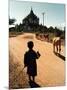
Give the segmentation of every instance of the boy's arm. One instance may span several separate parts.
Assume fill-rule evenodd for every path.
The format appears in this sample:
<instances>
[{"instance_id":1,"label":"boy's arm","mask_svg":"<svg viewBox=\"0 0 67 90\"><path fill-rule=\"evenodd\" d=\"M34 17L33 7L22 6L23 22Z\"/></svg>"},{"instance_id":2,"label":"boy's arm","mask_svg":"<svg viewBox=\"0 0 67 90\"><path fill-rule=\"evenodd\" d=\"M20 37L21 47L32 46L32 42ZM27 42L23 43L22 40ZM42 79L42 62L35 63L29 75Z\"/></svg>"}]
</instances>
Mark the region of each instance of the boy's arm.
<instances>
[{"instance_id":1,"label":"boy's arm","mask_svg":"<svg viewBox=\"0 0 67 90\"><path fill-rule=\"evenodd\" d=\"M38 50L37 53L37 59L41 56Z\"/></svg>"}]
</instances>

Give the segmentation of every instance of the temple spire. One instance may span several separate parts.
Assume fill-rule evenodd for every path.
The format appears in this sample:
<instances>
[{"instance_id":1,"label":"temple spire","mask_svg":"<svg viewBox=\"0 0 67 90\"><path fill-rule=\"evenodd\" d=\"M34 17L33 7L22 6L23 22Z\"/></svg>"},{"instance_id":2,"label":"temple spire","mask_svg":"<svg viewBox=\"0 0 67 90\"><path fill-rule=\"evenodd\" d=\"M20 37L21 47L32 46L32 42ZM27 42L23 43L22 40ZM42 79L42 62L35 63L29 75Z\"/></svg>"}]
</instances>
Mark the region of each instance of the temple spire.
<instances>
[{"instance_id":1,"label":"temple spire","mask_svg":"<svg viewBox=\"0 0 67 90\"><path fill-rule=\"evenodd\" d=\"M31 7L31 13L33 13L32 6Z\"/></svg>"},{"instance_id":2,"label":"temple spire","mask_svg":"<svg viewBox=\"0 0 67 90\"><path fill-rule=\"evenodd\" d=\"M32 5L31 7L31 12L32 10Z\"/></svg>"}]
</instances>

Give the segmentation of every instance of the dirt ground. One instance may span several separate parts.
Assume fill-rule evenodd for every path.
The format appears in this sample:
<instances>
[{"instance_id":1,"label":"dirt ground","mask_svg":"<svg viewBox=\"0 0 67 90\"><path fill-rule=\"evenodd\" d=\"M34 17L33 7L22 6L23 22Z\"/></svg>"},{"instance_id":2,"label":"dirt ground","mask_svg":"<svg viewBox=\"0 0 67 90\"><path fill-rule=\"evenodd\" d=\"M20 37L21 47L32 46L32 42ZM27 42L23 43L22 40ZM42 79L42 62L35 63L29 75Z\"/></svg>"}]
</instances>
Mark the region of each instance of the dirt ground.
<instances>
[{"instance_id":1,"label":"dirt ground","mask_svg":"<svg viewBox=\"0 0 67 90\"><path fill-rule=\"evenodd\" d=\"M63 58L62 57L65 57L65 53L64 46L60 47L62 48L61 53L61 57L60 57L54 54L53 51L52 43L47 42L38 40L36 39L34 34L29 33L25 33L21 35L16 36L18 37L13 37L9 38L9 50L10 54L9 59L9 87L13 89L14 88L23 88L38 87L47 87L51 86L49 87L56 86L64 86L65 84L65 62ZM34 47L33 49L40 52L41 56L40 57L37 61L37 71L38 75L37 73L36 79L35 81L34 86L28 82L28 77L26 73L26 69L27 68L23 69L24 65L23 63L24 57L24 53L28 50L27 46L27 42L30 41L30 40L34 42Z\"/></svg>"}]
</instances>

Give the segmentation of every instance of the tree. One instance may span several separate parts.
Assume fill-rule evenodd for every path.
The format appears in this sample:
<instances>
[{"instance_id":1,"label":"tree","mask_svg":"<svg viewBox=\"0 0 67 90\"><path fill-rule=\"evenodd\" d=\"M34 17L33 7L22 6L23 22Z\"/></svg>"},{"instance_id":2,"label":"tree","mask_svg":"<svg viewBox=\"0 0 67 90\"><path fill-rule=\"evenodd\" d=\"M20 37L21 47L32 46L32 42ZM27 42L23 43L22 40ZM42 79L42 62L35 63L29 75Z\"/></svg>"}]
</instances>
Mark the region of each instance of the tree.
<instances>
[{"instance_id":1,"label":"tree","mask_svg":"<svg viewBox=\"0 0 67 90\"><path fill-rule=\"evenodd\" d=\"M15 27L10 25L15 25L14 24L16 20L17 19L10 19L9 17L9 26L10 24L9 31L12 32L10 31L15 31Z\"/></svg>"},{"instance_id":2,"label":"tree","mask_svg":"<svg viewBox=\"0 0 67 90\"><path fill-rule=\"evenodd\" d=\"M43 32L46 33L48 32L48 30L47 26L43 26Z\"/></svg>"},{"instance_id":3,"label":"tree","mask_svg":"<svg viewBox=\"0 0 67 90\"><path fill-rule=\"evenodd\" d=\"M59 28L55 27L55 35L57 36L61 36L62 34L62 30L58 29Z\"/></svg>"},{"instance_id":4,"label":"tree","mask_svg":"<svg viewBox=\"0 0 67 90\"><path fill-rule=\"evenodd\" d=\"M10 19L9 17L9 25L13 25L16 21L16 19L12 18L14 19Z\"/></svg>"},{"instance_id":5,"label":"tree","mask_svg":"<svg viewBox=\"0 0 67 90\"><path fill-rule=\"evenodd\" d=\"M51 25L48 29L50 33L54 33L54 29Z\"/></svg>"}]
</instances>

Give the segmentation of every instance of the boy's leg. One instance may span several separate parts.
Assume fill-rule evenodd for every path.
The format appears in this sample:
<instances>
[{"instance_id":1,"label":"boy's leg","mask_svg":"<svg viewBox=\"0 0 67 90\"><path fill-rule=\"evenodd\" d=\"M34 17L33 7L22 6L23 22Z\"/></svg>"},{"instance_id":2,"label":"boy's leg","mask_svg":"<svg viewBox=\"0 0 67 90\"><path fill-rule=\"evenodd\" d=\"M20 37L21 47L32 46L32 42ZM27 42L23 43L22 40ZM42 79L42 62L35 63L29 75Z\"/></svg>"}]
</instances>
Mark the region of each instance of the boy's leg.
<instances>
[{"instance_id":1,"label":"boy's leg","mask_svg":"<svg viewBox=\"0 0 67 90\"><path fill-rule=\"evenodd\" d=\"M33 80L34 82L35 80L35 76L32 76Z\"/></svg>"},{"instance_id":2,"label":"boy's leg","mask_svg":"<svg viewBox=\"0 0 67 90\"><path fill-rule=\"evenodd\" d=\"M31 81L31 77L32 76L28 75L29 79L29 81Z\"/></svg>"}]
</instances>

